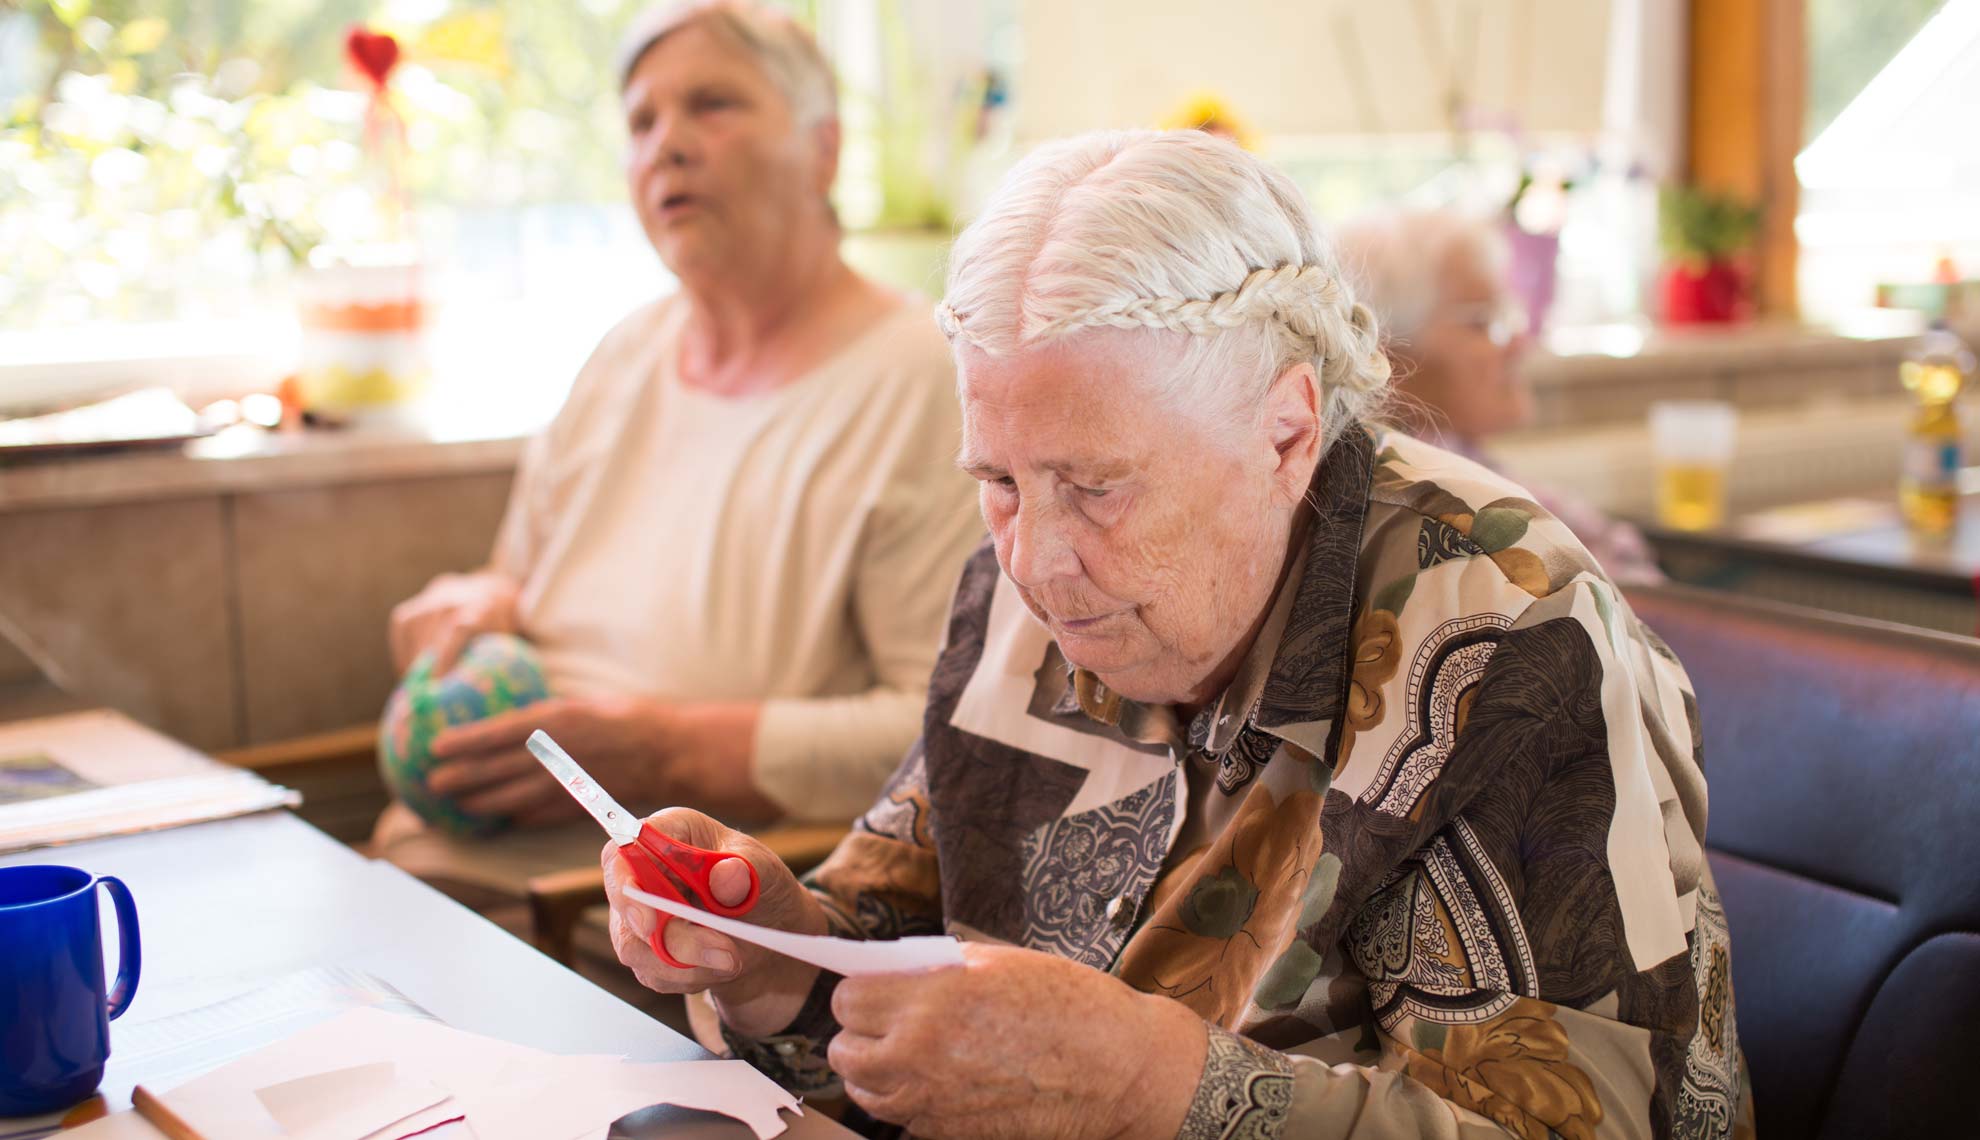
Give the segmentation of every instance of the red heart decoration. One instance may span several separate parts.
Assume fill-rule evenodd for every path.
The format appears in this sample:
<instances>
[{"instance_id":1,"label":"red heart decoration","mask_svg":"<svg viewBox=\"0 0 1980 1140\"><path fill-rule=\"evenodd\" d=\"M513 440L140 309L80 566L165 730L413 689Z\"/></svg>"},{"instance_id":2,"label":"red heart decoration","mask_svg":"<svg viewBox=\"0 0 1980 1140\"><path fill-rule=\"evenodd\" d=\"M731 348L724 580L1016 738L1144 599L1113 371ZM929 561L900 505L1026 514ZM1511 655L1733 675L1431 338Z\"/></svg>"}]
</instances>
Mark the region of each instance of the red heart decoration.
<instances>
[{"instance_id":1,"label":"red heart decoration","mask_svg":"<svg viewBox=\"0 0 1980 1140\"><path fill-rule=\"evenodd\" d=\"M354 66L371 81L374 86L381 89L386 85L390 73L400 58L400 46L394 37L388 34L370 32L360 26L350 29L346 41L346 54Z\"/></svg>"}]
</instances>

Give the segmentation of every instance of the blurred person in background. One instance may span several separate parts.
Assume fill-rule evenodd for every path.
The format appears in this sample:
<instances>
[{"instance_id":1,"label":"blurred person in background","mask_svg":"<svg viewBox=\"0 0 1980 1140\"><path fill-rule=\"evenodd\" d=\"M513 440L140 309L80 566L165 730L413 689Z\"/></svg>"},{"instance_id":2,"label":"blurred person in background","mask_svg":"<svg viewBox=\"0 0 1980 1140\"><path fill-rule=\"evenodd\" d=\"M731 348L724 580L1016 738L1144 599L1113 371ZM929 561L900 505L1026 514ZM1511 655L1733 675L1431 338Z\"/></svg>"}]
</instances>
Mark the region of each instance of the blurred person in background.
<instances>
[{"instance_id":1,"label":"blurred person in background","mask_svg":"<svg viewBox=\"0 0 1980 1140\"><path fill-rule=\"evenodd\" d=\"M1509 252L1502 234L1490 219L1453 210L1396 208L1372 213L1350 221L1337 232L1342 261L1364 299L1379 315L1397 377L1391 415L1407 432L1497 470L1484 447L1495 435L1527 426L1534 416L1533 394L1519 366L1531 343L1527 319L1507 280ZM1615 580L1624 584L1662 581L1649 545L1635 528L1574 497L1528 485L1540 505L1567 525Z\"/></svg>"},{"instance_id":2,"label":"blurred person in background","mask_svg":"<svg viewBox=\"0 0 1980 1140\"><path fill-rule=\"evenodd\" d=\"M866 806L916 734L950 593L980 530L971 481L952 464L959 423L951 359L925 299L895 293L857 275L839 256L840 228L829 200L841 144L835 78L810 35L784 15L743 3L692 3L654 12L629 36L620 71L629 139L625 171L638 219L680 291L636 310L607 334L579 375L559 416L526 450L489 566L474 573L442 576L392 612L389 637L397 669L421 680L446 676L481 634L518 635L539 664L549 698L437 733L422 786L455 814L393 803L375 826L374 851L478 904L494 904L532 875L594 859L598 829L523 748L530 731L544 728L628 805L689 804L733 821L848 820ZM409 703L394 697L382 734L404 746ZM465 839L462 834L514 828L496 839Z\"/></svg>"}]
</instances>

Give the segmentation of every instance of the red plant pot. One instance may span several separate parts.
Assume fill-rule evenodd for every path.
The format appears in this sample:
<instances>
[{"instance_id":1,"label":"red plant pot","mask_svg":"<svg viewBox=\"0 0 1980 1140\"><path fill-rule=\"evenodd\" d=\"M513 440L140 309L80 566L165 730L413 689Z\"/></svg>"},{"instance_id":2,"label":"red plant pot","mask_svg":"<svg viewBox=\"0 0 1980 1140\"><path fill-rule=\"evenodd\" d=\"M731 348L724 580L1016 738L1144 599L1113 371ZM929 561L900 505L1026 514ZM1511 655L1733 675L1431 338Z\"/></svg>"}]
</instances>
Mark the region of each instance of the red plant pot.
<instances>
[{"instance_id":1,"label":"red plant pot","mask_svg":"<svg viewBox=\"0 0 1980 1140\"><path fill-rule=\"evenodd\" d=\"M1751 312L1748 276L1740 265L1730 260L1715 259L1705 262L1680 261L1666 266L1660 283L1661 309L1665 324L1725 323L1745 319Z\"/></svg>"}]
</instances>

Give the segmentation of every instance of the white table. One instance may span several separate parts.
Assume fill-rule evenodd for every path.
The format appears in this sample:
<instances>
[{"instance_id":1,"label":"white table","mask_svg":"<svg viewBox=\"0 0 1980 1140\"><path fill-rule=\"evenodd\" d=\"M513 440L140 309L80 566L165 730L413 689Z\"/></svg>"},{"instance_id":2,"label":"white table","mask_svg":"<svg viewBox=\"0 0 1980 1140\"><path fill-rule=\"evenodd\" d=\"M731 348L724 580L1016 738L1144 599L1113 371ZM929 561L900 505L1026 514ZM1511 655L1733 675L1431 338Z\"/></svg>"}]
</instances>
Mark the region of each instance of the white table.
<instances>
[{"instance_id":1,"label":"white table","mask_svg":"<svg viewBox=\"0 0 1980 1140\"><path fill-rule=\"evenodd\" d=\"M114 1076L117 1029L219 1001L291 972L332 964L367 971L452 1026L558 1053L617 1053L638 1061L706 1058L703 1049L389 864L366 860L284 811L165 831L0 856L0 865L62 863L121 878L136 897L144 953L141 983L131 1009L113 1025L111 1071ZM794 1140L852 1134L811 1111L785 1133ZM748 1136L741 1124L729 1124L720 1134ZM695 1127L692 1135L718 1135Z\"/></svg>"}]
</instances>

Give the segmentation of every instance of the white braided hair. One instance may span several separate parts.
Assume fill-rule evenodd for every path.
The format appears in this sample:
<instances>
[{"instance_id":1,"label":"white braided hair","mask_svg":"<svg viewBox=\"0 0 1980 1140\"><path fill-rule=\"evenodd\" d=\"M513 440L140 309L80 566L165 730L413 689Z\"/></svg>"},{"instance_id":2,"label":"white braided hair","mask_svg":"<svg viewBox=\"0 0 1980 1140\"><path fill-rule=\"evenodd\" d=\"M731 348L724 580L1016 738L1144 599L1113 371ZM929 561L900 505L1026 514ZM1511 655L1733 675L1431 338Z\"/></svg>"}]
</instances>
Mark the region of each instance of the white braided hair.
<instances>
[{"instance_id":1,"label":"white braided hair","mask_svg":"<svg viewBox=\"0 0 1980 1140\"><path fill-rule=\"evenodd\" d=\"M1039 147L1007 175L980 217L958 237L951 255L946 298L936 319L952 342L1000 356L1089 328L1143 329L1183 339L1163 387L1193 415L1222 417L1234 427L1257 422L1271 381L1301 360L1313 363L1323 391L1323 448L1375 410L1391 375L1370 310L1356 301L1302 194L1287 177L1225 140L1198 131L1090 133Z\"/></svg>"}]
</instances>

